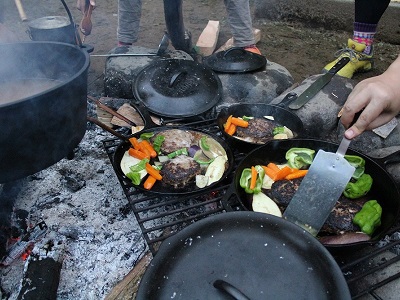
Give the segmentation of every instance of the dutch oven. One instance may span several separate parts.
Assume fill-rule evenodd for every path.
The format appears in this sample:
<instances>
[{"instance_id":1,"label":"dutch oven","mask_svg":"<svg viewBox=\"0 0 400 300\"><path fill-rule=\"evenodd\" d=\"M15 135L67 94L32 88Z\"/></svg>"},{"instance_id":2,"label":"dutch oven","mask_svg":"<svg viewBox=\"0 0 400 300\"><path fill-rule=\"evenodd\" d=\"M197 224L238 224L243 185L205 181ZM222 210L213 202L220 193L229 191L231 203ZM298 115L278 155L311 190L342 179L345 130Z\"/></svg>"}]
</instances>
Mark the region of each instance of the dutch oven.
<instances>
[{"instance_id":1,"label":"dutch oven","mask_svg":"<svg viewBox=\"0 0 400 300\"><path fill-rule=\"evenodd\" d=\"M372 199L378 200L383 209L382 218L382 223L376 230L368 241L351 241L340 244L326 244L325 246L332 251L343 251L351 250L373 244L381 240L398 219L400 212L400 194L396 184L391 176L385 169L386 164L399 161L397 153L381 159L372 158L353 149L349 148L346 154L357 155L365 159L365 173L371 175L374 181L371 189L368 195ZM251 205L251 198L240 186L240 179L243 169L256 165L264 165L270 162L282 163L286 162L285 155L288 150L295 147L314 149L316 152L321 149L325 151L334 152L337 150L339 144L335 143L313 139L300 139L278 140L271 141L249 153L239 164L236 170L233 184L224 197L223 201L226 202L235 193L245 210L252 210Z\"/></svg>"},{"instance_id":2,"label":"dutch oven","mask_svg":"<svg viewBox=\"0 0 400 300\"><path fill-rule=\"evenodd\" d=\"M164 241L142 277L136 297L137 300L148 299L308 299L351 299L348 287L339 267L329 252L312 235L291 223L267 214L239 211L218 214L195 222Z\"/></svg>"},{"instance_id":3,"label":"dutch oven","mask_svg":"<svg viewBox=\"0 0 400 300\"><path fill-rule=\"evenodd\" d=\"M217 72L226 73L242 73L254 71L264 68L266 65L267 61L265 57L261 55L250 52L245 50L241 47L233 47L227 50L218 52L211 55L203 58L203 64L209 68Z\"/></svg>"},{"instance_id":4,"label":"dutch oven","mask_svg":"<svg viewBox=\"0 0 400 300\"><path fill-rule=\"evenodd\" d=\"M1 59L0 64L0 110L2 125L0 140L0 159L2 167L0 169L0 183L16 180L35 173L46 168L72 153L83 137L86 129L87 101L87 72L89 65L89 57L86 51L82 51L79 47L67 43L49 42L35 42L0 44Z\"/></svg>"},{"instance_id":5,"label":"dutch oven","mask_svg":"<svg viewBox=\"0 0 400 300\"><path fill-rule=\"evenodd\" d=\"M46 16L28 22L28 33L30 37L33 41L48 41L63 42L72 44L76 44L75 31L74 25L68 18L61 16Z\"/></svg>"},{"instance_id":6,"label":"dutch oven","mask_svg":"<svg viewBox=\"0 0 400 300\"><path fill-rule=\"evenodd\" d=\"M234 148L244 153L246 153L262 145L254 141L245 140L237 138L235 135L231 136L224 131L224 126L229 116L241 117L244 116L259 118L263 118L266 116L272 116L275 122L281 126L285 126L292 130L296 137L304 137L304 128L302 120L297 115L287 108L289 104L297 98L297 93L289 92L280 103L274 105L262 103L248 104L250 103L239 103L222 108L217 117L217 123L220 130L229 144Z\"/></svg>"},{"instance_id":7,"label":"dutch oven","mask_svg":"<svg viewBox=\"0 0 400 300\"><path fill-rule=\"evenodd\" d=\"M164 59L153 62L141 70L138 74L133 83L133 93L135 98L140 101L151 112L159 116L175 118L185 118L199 115L207 111L216 105L220 101L222 94L222 85L220 79L211 69L207 68L203 65L191 60L177 59Z\"/></svg>"}]
</instances>

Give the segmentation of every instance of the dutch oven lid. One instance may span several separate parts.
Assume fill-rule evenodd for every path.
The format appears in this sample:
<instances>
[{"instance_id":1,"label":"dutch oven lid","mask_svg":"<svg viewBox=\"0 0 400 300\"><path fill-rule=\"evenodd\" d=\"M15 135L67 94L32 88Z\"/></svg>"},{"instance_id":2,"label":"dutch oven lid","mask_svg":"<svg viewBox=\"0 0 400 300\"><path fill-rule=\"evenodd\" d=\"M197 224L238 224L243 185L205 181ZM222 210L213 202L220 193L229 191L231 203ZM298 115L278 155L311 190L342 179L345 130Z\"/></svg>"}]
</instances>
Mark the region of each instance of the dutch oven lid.
<instances>
[{"instance_id":1,"label":"dutch oven lid","mask_svg":"<svg viewBox=\"0 0 400 300\"><path fill-rule=\"evenodd\" d=\"M140 71L135 80L133 86L133 93L136 99L141 101L148 110L160 116L181 118L195 116L203 113L215 106L221 98L222 90L222 85L218 76L210 69L203 65L190 60L176 59L165 59L156 61Z\"/></svg>"},{"instance_id":2,"label":"dutch oven lid","mask_svg":"<svg viewBox=\"0 0 400 300\"><path fill-rule=\"evenodd\" d=\"M163 242L141 280L136 299L233 299L212 285L218 280L222 280L234 286L250 299L350 299L350 292L341 270L329 252L313 236L296 225L277 217L261 213L239 211L225 213L205 218L189 226Z\"/></svg>"},{"instance_id":3,"label":"dutch oven lid","mask_svg":"<svg viewBox=\"0 0 400 300\"><path fill-rule=\"evenodd\" d=\"M234 73L243 73L257 70L265 67L267 61L265 57L251 52L247 51L240 47L234 47L225 51L221 51L213 54L203 59L203 63L209 68L217 72Z\"/></svg>"},{"instance_id":4,"label":"dutch oven lid","mask_svg":"<svg viewBox=\"0 0 400 300\"><path fill-rule=\"evenodd\" d=\"M71 23L69 19L65 17L61 16L47 16L41 18L35 19L29 22L28 25L29 27L39 29L53 29L62 28L70 25Z\"/></svg>"}]
</instances>

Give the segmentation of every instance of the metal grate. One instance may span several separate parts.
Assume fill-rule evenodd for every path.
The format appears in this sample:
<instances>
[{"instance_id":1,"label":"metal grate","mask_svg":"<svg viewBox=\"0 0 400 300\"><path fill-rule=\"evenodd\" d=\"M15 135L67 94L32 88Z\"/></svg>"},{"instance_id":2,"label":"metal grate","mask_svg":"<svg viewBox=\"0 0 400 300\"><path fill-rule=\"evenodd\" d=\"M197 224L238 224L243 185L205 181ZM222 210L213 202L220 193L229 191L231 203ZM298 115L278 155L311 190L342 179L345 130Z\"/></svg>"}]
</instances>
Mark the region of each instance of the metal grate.
<instances>
[{"instance_id":1,"label":"metal grate","mask_svg":"<svg viewBox=\"0 0 400 300\"><path fill-rule=\"evenodd\" d=\"M224 205L221 201L233 181L233 173L214 189L185 196L162 196L137 190L119 179L121 185L140 227L151 252L155 255L161 242L191 224L206 217L232 210L238 210L242 209L235 195L231 196ZM337 254L333 254L343 273L349 286L353 299L360 299L368 295L368 299L383 299L381 289L391 289L390 284L400 284L400 262L396 270L397 263L400 259L400 224L388 232L387 239L375 245L366 247L355 251ZM184 124L193 128L201 129L215 135L219 135L219 129L214 118ZM112 163L113 153L121 141L117 139L109 139L102 142ZM234 152L235 161L234 169L246 154Z\"/></svg>"}]
</instances>

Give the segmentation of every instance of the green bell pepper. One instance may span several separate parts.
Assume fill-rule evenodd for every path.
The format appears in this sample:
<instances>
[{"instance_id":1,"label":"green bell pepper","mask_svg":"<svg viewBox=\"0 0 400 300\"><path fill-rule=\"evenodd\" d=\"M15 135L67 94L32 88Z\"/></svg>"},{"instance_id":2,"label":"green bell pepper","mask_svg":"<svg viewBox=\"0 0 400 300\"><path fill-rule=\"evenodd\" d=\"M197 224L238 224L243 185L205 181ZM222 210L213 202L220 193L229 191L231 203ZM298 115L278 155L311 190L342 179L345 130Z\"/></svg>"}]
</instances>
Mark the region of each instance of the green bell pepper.
<instances>
[{"instance_id":1,"label":"green bell pepper","mask_svg":"<svg viewBox=\"0 0 400 300\"><path fill-rule=\"evenodd\" d=\"M365 161L362 157L354 155L345 155L344 157L350 164L351 165L355 167L356 169L351 178L358 179L364 174L365 168Z\"/></svg>"},{"instance_id":2,"label":"green bell pepper","mask_svg":"<svg viewBox=\"0 0 400 300\"><path fill-rule=\"evenodd\" d=\"M239 182L240 186L244 189L246 193L251 194L256 194L261 192L263 181L265 175L265 171L264 170L260 165L256 165L255 168L257 171L257 175L256 186L254 189L250 189L251 175L251 168L247 168L243 169Z\"/></svg>"},{"instance_id":3,"label":"green bell pepper","mask_svg":"<svg viewBox=\"0 0 400 300\"><path fill-rule=\"evenodd\" d=\"M165 138L165 136L163 135L157 135L155 139L154 138L153 146L154 150L158 153L156 154L160 154L162 143L164 142Z\"/></svg>"},{"instance_id":4,"label":"green bell pepper","mask_svg":"<svg viewBox=\"0 0 400 300\"><path fill-rule=\"evenodd\" d=\"M273 133L271 134L275 135L283 133L285 133L285 129L284 126L279 126L274 128L273 129Z\"/></svg>"},{"instance_id":5,"label":"green bell pepper","mask_svg":"<svg viewBox=\"0 0 400 300\"><path fill-rule=\"evenodd\" d=\"M148 159L143 159L138 163L130 167L131 172L127 173L126 176L131 180L134 185L139 185L141 181L141 176L140 172L145 169L146 163L150 162L149 161Z\"/></svg>"},{"instance_id":6,"label":"green bell pepper","mask_svg":"<svg viewBox=\"0 0 400 300\"><path fill-rule=\"evenodd\" d=\"M372 186L373 180L371 176L367 174L364 173L361 177L354 182L351 181L347 184L343 193L345 197L352 199L355 199L363 196L367 194L371 188Z\"/></svg>"},{"instance_id":7,"label":"green bell pepper","mask_svg":"<svg viewBox=\"0 0 400 300\"><path fill-rule=\"evenodd\" d=\"M372 235L376 228L380 226L381 222L382 208L376 200L370 200L365 203L360 211L355 215L353 219L353 223L359 226L362 232L366 233L368 235Z\"/></svg>"},{"instance_id":8,"label":"green bell pepper","mask_svg":"<svg viewBox=\"0 0 400 300\"><path fill-rule=\"evenodd\" d=\"M314 158L315 150L314 150L307 148L290 148L286 153L285 157L288 162L288 164L291 168L300 169L307 168L312 162Z\"/></svg>"}]
</instances>

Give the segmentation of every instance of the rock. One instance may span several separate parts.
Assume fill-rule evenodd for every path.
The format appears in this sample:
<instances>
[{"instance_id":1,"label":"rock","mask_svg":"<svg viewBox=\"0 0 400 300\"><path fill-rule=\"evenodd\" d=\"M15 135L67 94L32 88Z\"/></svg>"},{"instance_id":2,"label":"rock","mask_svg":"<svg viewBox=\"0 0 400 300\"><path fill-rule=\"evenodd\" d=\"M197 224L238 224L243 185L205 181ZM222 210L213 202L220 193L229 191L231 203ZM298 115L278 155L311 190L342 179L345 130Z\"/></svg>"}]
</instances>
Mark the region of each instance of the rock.
<instances>
[{"instance_id":1,"label":"rock","mask_svg":"<svg viewBox=\"0 0 400 300\"><path fill-rule=\"evenodd\" d=\"M222 105L241 102L250 103L270 102L288 88L293 85L293 78L286 68L278 64L269 61L264 69L258 71L246 73L218 73L222 86L223 90L221 102ZM190 55L182 51L168 51L165 56L161 58L156 56L127 56L111 57L107 59L105 71L105 96L129 99L133 99L132 85L138 73L146 66L160 59L170 58L194 60ZM157 50L131 46L133 47L124 47L124 53L153 53ZM123 51L119 47L110 52L115 53L119 48L118 52Z\"/></svg>"},{"instance_id":2,"label":"rock","mask_svg":"<svg viewBox=\"0 0 400 300\"><path fill-rule=\"evenodd\" d=\"M338 76L334 76L328 84L303 106L297 110L288 109L295 113L303 121L306 137L325 139L336 141L337 137L336 131L338 124L338 114L355 84L352 80ZM305 79L298 87L294 88L291 92L295 92L298 96L302 93L314 82L322 75L314 75ZM286 94L285 92L276 99L272 101L272 104L276 104L280 102Z\"/></svg>"}]
</instances>

